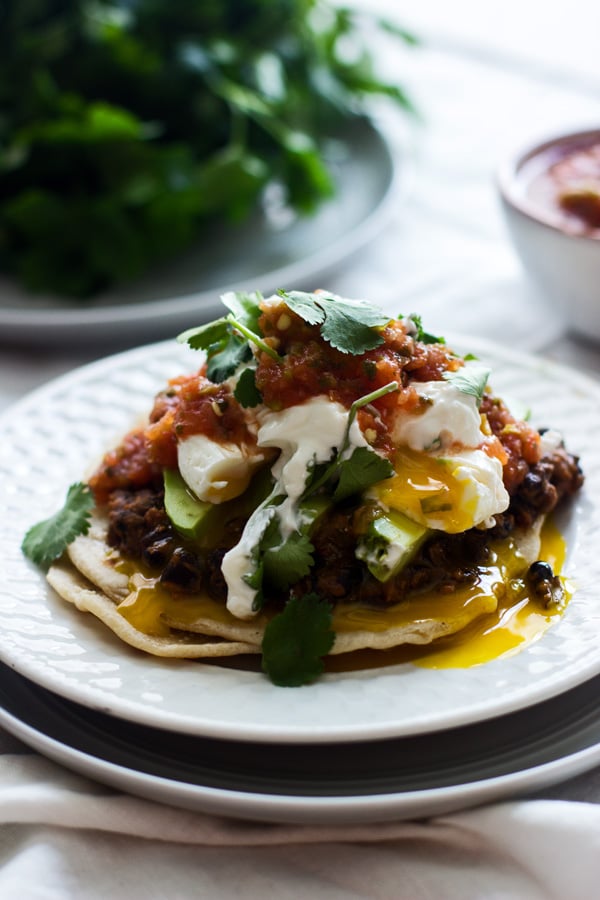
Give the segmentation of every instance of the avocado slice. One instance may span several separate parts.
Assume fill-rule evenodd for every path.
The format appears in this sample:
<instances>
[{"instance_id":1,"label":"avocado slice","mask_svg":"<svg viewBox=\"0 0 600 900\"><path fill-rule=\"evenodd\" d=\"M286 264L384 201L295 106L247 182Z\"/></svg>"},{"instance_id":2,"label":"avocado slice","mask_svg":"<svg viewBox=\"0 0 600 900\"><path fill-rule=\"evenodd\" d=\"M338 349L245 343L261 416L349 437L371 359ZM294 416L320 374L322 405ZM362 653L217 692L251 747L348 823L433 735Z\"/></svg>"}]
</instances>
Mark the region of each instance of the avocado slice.
<instances>
[{"instance_id":1,"label":"avocado slice","mask_svg":"<svg viewBox=\"0 0 600 900\"><path fill-rule=\"evenodd\" d=\"M432 530L426 526L416 522L397 510L385 511L379 507L371 519L365 532L360 537L357 544L356 557L364 561L371 573L381 582L385 582L400 572L414 557Z\"/></svg>"},{"instance_id":2,"label":"avocado slice","mask_svg":"<svg viewBox=\"0 0 600 900\"><path fill-rule=\"evenodd\" d=\"M177 531L185 537L192 539L198 539L206 529L207 519L215 505L209 502L199 500L189 489L179 472L175 469L165 469L163 473L165 509L170 520Z\"/></svg>"},{"instance_id":3,"label":"avocado slice","mask_svg":"<svg viewBox=\"0 0 600 900\"><path fill-rule=\"evenodd\" d=\"M226 529L228 522L235 518L248 517L269 493L273 481L268 469L263 469L256 473L244 494L222 504L216 504L200 500L189 488L177 469L172 468L163 470L165 511L174 527L182 536L208 546L215 545Z\"/></svg>"}]
</instances>

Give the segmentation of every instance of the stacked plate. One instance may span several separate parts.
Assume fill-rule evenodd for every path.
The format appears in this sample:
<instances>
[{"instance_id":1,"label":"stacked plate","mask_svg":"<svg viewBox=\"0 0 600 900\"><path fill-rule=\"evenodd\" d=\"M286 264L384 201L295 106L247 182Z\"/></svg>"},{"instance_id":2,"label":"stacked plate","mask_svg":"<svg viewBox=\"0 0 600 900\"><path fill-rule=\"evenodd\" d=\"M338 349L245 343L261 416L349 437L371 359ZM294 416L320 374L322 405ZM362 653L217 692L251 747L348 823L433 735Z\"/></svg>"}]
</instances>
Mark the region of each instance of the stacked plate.
<instances>
[{"instance_id":1,"label":"stacked plate","mask_svg":"<svg viewBox=\"0 0 600 900\"><path fill-rule=\"evenodd\" d=\"M20 544L27 527L58 509L71 482L79 480L102 453L146 411L168 378L197 366L197 356L170 341L108 358L55 381L21 401L0 420L0 539L3 550L0 574L0 724L33 747L69 767L117 787L162 801L209 812L273 821L318 822L370 821L424 816L540 788L600 764L600 604L598 598L600 559L595 547L600 515L593 499L600 496L600 452L591 423L599 412L599 387L585 377L540 360L504 351L486 342L449 338L455 350L473 352L492 366L495 392L532 411L533 422L562 429L572 450L580 454L587 481L583 493L558 523L568 542L567 572L576 592L560 622L520 652L472 668L434 669L403 663L325 675L317 684L296 689L275 688L257 671L222 665L152 658L125 646L94 619L62 603L49 589L42 574L22 557Z\"/></svg>"}]
</instances>

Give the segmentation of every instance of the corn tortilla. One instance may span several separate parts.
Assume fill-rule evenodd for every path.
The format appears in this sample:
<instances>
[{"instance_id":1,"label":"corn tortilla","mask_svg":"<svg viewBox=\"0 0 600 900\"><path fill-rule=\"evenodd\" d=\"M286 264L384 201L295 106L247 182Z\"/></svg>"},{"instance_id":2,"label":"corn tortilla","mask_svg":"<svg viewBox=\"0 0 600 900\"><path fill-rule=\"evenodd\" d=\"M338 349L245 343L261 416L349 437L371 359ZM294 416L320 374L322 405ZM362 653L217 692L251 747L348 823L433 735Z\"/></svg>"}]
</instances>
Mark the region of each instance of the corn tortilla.
<instances>
[{"instance_id":1,"label":"corn tortilla","mask_svg":"<svg viewBox=\"0 0 600 900\"><path fill-rule=\"evenodd\" d=\"M159 614L166 634L148 634L133 626L119 610L119 605L125 605L130 595L130 576L116 566L117 555L107 545L107 520L96 514L87 535L77 537L67 550L68 556L50 568L47 578L50 584L59 595L78 609L93 614L127 644L157 656L183 658L211 658L260 653L262 640L269 615L263 612L250 621L235 618L220 604L205 595L187 596ZM440 597L440 614L373 630L368 628L337 631L331 655L346 653L364 649L385 650L405 644L425 645L466 628L475 619L496 609L497 599L492 594L481 602L469 605L444 616L444 600ZM519 533L518 540L519 551L527 566L538 558L542 516L532 528Z\"/></svg>"}]
</instances>

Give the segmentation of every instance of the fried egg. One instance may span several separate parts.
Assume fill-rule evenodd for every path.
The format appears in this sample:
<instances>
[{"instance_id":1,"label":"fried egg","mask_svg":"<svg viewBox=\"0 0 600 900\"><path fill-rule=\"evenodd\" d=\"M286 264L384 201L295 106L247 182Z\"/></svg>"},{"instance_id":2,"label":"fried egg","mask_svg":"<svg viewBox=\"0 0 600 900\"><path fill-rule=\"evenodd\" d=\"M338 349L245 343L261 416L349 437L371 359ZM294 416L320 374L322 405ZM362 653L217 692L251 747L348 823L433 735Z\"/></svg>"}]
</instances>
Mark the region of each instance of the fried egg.
<instances>
[{"instance_id":1,"label":"fried egg","mask_svg":"<svg viewBox=\"0 0 600 900\"><path fill-rule=\"evenodd\" d=\"M372 493L378 501L389 508L398 510L417 522L448 533L458 533L477 526L488 527L493 516L504 511L509 506L509 497L503 483L503 472L500 460L487 454L483 448L486 438L476 396L460 390L447 380L412 384L420 397L416 413L399 412L393 424L392 437L397 448L393 460L395 473L393 477L375 487Z\"/></svg>"},{"instance_id":2,"label":"fried egg","mask_svg":"<svg viewBox=\"0 0 600 900\"><path fill-rule=\"evenodd\" d=\"M491 457L482 449L466 449L451 455L434 455L405 448L397 449L394 459L395 475L373 489L377 500L386 507L398 510L413 520L429 527L451 533L458 533L475 526L487 527L492 516L505 510L510 502L502 480L502 466L499 460Z\"/></svg>"}]
</instances>

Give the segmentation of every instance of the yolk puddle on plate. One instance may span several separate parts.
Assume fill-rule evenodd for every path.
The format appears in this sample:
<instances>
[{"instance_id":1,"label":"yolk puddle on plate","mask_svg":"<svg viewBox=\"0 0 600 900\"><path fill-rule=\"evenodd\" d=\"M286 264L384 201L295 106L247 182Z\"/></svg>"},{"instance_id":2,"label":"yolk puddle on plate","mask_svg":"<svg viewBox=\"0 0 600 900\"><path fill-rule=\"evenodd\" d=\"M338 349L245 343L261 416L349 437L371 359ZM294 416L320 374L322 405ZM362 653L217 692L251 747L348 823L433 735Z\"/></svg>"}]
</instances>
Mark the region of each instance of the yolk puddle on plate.
<instances>
[{"instance_id":1,"label":"yolk puddle on plate","mask_svg":"<svg viewBox=\"0 0 600 900\"><path fill-rule=\"evenodd\" d=\"M436 668L460 668L478 665L518 651L539 638L562 614L565 605L547 610L534 598L529 598L523 579L511 573L523 572L524 562L515 552L513 542L509 539L501 544L490 564L481 569L478 583L460 586L450 594L423 593L388 608L379 608L338 604L333 615L333 629L340 633L364 630L379 631L419 621L453 621L460 630L425 645L407 644L388 650L362 650L326 657L325 671L334 672L368 669L408 662L421 667ZM157 577L119 558L115 566L130 576L131 594L117 606L120 613L141 632L152 635L169 635L172 627L183 630L204 619L240 625L223 604L207 598L173 597L157 583ZM556 526L549 519L542 529L540 559L549 563L555 573L560 573L565 557L565 543ZM261 612L253 622L258 628L265 625L270 615ZM218 664L230 665L232 661L218 660ZM248 667L256 668L256 659ZM565 588L566 601L570 596Z\"/></svg>"},{"instance_id":2,"label":"yolk puddle on plate","mask_svg":"<svg viewBox=\"0 0 600 900\"><path fill-rule=\"evenodd\" d=\"M341 656L329 657L326 661L326 672L375 668L409 662L419 667L440 669L445 668L467 668L512 654L539 639L548 628L559 620L564 610L564 604L556 608L546 609L535 599L528 595L523 581L517 578L499 601L495 610L486 612L482 607L482 613L457 633L440 638L428 645L404 645L390 650L380 651L363 650ZM556 574L560 573L565 559L565 542L552 520L547 520L541 534L540 559L548 562ZM469 602L478 603L478 593L472 589L436 600L439 618L439 604L443 603L447 615L458 612L464 593L469 594ZM481 598L485 596L486 580L489 587L494 578L492 567L491 574L482 577ZM431 613L432 599L425 597L421 611L426 615ZM571 597L567 587L563 584L566 602ZM418 610L415 602L412 615Z\"/></svg>"}]
</instances>

